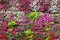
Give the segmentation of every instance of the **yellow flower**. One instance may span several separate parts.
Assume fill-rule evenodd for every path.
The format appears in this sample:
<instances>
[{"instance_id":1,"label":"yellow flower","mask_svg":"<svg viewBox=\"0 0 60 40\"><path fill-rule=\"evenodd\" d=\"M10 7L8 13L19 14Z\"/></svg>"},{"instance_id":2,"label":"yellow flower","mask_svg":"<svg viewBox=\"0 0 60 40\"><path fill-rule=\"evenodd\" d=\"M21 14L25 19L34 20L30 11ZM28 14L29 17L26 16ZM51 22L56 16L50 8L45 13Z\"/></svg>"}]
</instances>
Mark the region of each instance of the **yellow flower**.
<instances>
[{"instance_id":1,"label":"yellow flower","mask_svg":"<svg viewBox=\"0 0 60 40\"><path fill-rule=\"evenodd\" d=\"M27 36L27 38L33 38L33 37L32 33L31 35Z\"/></svg>"},{"instance_id":2,"label":"yellow flower","mask_svg":"<svg viewBox=\"0 0 60 40\"><path fill-rule=\"evenodd\" d=\"M27 29L24 33L27 35L34 33L29 29Z\"/></svg>"},{"instance_id":3,"label":"yellow flower","mask_svg":"<svg viewBox=\"0 0 60 40\"><path fill-rule=\"evenodd\" d=\"M52 28L49 26L48 26L46 27L46 31L48 31Z\"/></svg>"},{"instance_id":4,"label":"yellow flower","mask_svg":"<svg viewBox=\"0 0 60 40\"><path fill-rule=\"evenodd\" d=\"M13 29L14 28L9 28L8 30L10 33Z\"/></svg>"},{"instance_id":5,"label":"yellow flower","mask_svg":"<svg viewBox=\"0 0 60 40\"><path fill-rule=\"evenodd\" d=\"M44 40L49 40L50 36L49 36Z\"/></svg>"},{"instance_id":6,"label":"yellow flower","mask_svg":"<svg viewBox=\"0 0 60 40\"><path fill-rule=\"evenodd\" d=\"M14 21L10 21L12 22L8 22L8 26L12 26L16 25L16 22Z\"/></svg>"},{"instance_id":7,"label":"yellow flower","mask_svg":"<svg viewBox=\"0 0 60 40\"><path fill-rule=\"evenodd\" d=\"M36 10L35 12L31 12L28 16L29 19L33 21L35 21L37 18L41 16L41 13L37 12Z\"/></svg>"},{"instance_id":8,"label":"yellow flower","mask_svg":"<svg viewBox=\"0 0 60 40\"><path fill-rule=\"evenodd\" d=\"M54 22L49 23L52 24L54 24Z\"/></svg>"},{"instance_id":9,"label":"yellow flower","mask_svg":"<svg viewBox=\"0 0 60 40\"><path fill-rule=\"evenodd\" d=\"M33 32L29 29L28 29L24 32L28 39L33 39Z\"/></svg>"}]
</instances>

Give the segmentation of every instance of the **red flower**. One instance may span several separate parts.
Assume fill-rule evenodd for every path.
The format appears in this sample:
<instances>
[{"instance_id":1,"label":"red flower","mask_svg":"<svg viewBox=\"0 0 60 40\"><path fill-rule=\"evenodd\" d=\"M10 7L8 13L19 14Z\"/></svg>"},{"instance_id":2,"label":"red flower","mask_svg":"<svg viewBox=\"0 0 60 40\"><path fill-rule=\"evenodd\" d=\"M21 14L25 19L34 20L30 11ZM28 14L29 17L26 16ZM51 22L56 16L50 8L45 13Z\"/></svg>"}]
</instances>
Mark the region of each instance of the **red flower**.
<instances>
[{"instance_id":1,"label":"red flower","mask_svg":"<svg viewBox=\"0 0 60 40\"><path fill-rule=\"evenodd\" d=\"M5 34L1 34L0 37L0 39L5 40L7 40Z\"/></svg>"},{"instance_id":2,"label":"red flower","mask_svg":"<svg viewBox=\"0 0 60 40\"><path fill-rule=\"evenodd\" d=\"M30 9L29 3L30 5L30 0L18 0L18 5L17 6L20 12L21 11L22 11L26 13L30 12L29 8Z\"/></svg>"},{"instance_id":3,"label":"red flower","mask_svg":"<svg viewBox=\"0 0 60 40\"><path fill-rule=\"evenodd\" d=\"M49 4L45 4L42 6L43 7L38 10L43 11L48 11L46 10L51 7L50 6Z\"/></svg>"},{"instance_id":4,"label":"red flower","mask_svg":"<svg viewBox=\"0 0 60 40\"><path fill-rule=\"evenodd\" d=\"M6 5L4 4L0 4L0 7L1 9L5 9Z\"/></svg>"},{"instance_id":5,"label":"red flower","mask_svg":"<svg viewBox=\"0 0 60 40\"><path fill-rule=\"evenodd\" d=\"M8 27L7 22L4 21L2 24L3 24L3 27Z\"/></svg>"}]
</instances>

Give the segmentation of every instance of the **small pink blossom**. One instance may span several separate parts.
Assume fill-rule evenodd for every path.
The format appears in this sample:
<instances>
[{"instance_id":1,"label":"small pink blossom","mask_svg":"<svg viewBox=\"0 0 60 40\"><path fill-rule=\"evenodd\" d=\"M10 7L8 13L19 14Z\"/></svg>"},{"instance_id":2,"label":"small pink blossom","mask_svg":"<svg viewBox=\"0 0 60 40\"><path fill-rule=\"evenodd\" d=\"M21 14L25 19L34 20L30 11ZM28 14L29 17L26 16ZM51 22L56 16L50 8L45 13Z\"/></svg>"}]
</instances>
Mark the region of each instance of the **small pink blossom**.
<instances>
[{"instance_id":1,"label":"small pink blossom","mask_svg":"<svg viewBox=\"0 0 60 40\"><path fill-rule=\"evenodd\" d=\"M5 9L6 5L2 4L0 4L0 7L1 9Z\"/></svg>"}]
</instances>

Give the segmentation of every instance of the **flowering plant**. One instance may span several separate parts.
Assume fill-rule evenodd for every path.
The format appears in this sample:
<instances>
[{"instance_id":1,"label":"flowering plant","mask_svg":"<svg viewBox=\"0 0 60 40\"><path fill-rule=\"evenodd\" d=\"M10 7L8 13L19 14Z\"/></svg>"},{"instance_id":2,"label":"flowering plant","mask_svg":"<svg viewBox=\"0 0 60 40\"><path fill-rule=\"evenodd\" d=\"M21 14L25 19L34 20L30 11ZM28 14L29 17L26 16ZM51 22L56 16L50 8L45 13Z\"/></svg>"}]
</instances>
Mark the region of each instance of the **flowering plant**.
<instances>
[{"instance_id":1,"label":"flowering plant","mask_svg":"<svg viewBox=\"0 0 60 40\"><path fill-rule=\"evenodd\" d=\"M58 0L0 0L0 40L60 40L60 1Z\"/></svg>"}]
</instances>

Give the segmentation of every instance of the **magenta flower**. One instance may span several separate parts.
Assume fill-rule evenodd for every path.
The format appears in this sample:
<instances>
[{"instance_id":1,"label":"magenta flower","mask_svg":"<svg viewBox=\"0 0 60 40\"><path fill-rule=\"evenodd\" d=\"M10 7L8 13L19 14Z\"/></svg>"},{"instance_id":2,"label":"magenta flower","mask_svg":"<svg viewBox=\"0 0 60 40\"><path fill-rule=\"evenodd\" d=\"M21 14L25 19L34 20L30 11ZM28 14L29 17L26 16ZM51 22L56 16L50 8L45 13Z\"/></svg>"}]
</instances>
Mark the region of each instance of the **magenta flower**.
<instances>
[{"instance_id":1,"label":"magenta flower","mask_svg":"<svg viewBox=\"0 0 60 40\"><path fill-rule=\"evenodd\" d=\"M24 29L25 28L15 28L12 32L12 34L16 34L17 32L22 31L23 33Z\"/></svg>"},{"instance_id":2,"label":"magenta flower","mask_svg":"<svg viewBox=\"0 0 60 40\"><path fill-rule=\"evenodd\" d=\"M3 33L7 32L8 28L9 27L3 27L0 29L1 33Z\"/></svg>"},{"instance_id":3,"label":"magenta flower","mask_svg":"<svg viewBox=\"0 0 60 40\"><path fill-rule=\"evenodd\" d=\"M40 34L44 35L46 30L42 27L40 26L32 26L31 29L34 33L36 35Z\"/></svg>"},{"instance_id":4,"label":"magenta flower","mask_svg":"<svg viewBox=\"0 0 60 40\"><path fill-rule=\"evenodd\" d=\"M53 31L58 27L56 26L58 25L54 24L51 29L51 31Z\"/></svg>"},{"instance_id":5,"label":"magenta flower","mask_svg":"<svg viewBox=\"0 0 60 40\"><path fill-rule=\"evenodd\" d=\"M6 5L4 4L0 4L0 7L1 9L5 9Z\"/></svg>"},{"instance_id":6,"label":"magenta flower","mask_svg":"<svg viewBox=\"0 0 60 40\"><path fill-rule=\"evenodd\" d=\"M4 26L2 27L8 27L8 23L4 21L3 21L2 25Z\"/></svg>"},{"instance_id":7,"label":"magenta flower","mask_svg":"<svg viewBox=\"0 0 60 40\"><path fill-rule=\"evenodd\" d=\"M3 20L3 13L0 13L0 20Z\"/></svg>"},{"instance_id":8,"label":"magenta flower","mask_svg":"<svg viewBox=\"0 0 60 40\"><path fill-rule=\"evenodd\" d=\"M7 18L11 19L10 20L14 18L14 15L12 13L8 13L10 14L7 14Z\"/></svg>"},{"instance_id":9,"label":"magenta flower","mask_svg":"<svg viewBox=\"0 0 60 40\"><path fill-rule=\"evenodd\" d=\"M58 31L60 32L60 27L58 27Z\"/></svg>"},{"instance_id":10,"label":"magenta flower","mask_svg":"<svg viewBox=\"0 0 60 40\"><path fill-rule=\"evenodd\" d=\"M46 11L50 8L50 5L48 4L44 4L42 8L38 9L43 12Z\"/></svg>"},{"instance_id":11,"label":"magenta flower","mask_svg":"<svg viewBox=\"0 0 60 40\"><path fill-rule=\"evenodd\" d=\"M28 6L24 7L20 7L19 10L20 11L22 11L26 13L30 12L29 8L30 10L30 7Z\"/></svg>"},{"instance_id":12,"label":"magenta flower","mask_svg":"<svg viewBox=\"0 0 60 40\"><path fill-rule=\"evenodd\" d=\"M40 18L36 20L36 24L42 25L46 25L44 24L47 23L49 24L50 22L54 22L54 18L51 18L50 14L43 14L41 18L40 16Z\"/></svg>"},{"instance_id":13,"label":"magenta flower","mask_svg":"<svg viewBox=\"0 0 60 40\"><path fill-rule=\"evenodd\" d=\"M50 4L51 0L46 0L48 1L44 0L40 0L37 4L38 7L39 5L39 11L44 12L50 12L48 11L51 6L51 2Z\"/></svg>"},{"instance_id":14,"label":"magenta flower","mask_svg":"<svg viewBox=\"0 0 60 40\"><path fill-rule=\"evenodd\" d=\"M18 0L18 5L19 3L18 8L19 10L25 12L26 13L30 12L30 8L29 3L30 5L30 0ZM20 6L19 7L19 5L20 5Z\"/></svg>"},{"instance_id":15,"label":"magenta flower","mask_svg":"<svg viewBox=\"0 0 60 40\"><path fill-rule=\"evenodd\" d=\"M21 28L17 28L13 30L12 33L12 34L16 34L16 31L17 33L20 29Z\"/></svg>"},{"instance_id":16,"label":"magenta flower","mask_svg":"<svg viewBox=\"0 0 60 40\"><path fill-rule=\"evenodd\" d=\"M29 18L25 16L23 16L19 19L23 19L17 23L19 23L19 25L25 25L26 26L31 23L31 20L27 19Z\"/></svg>"}]
</instances>

